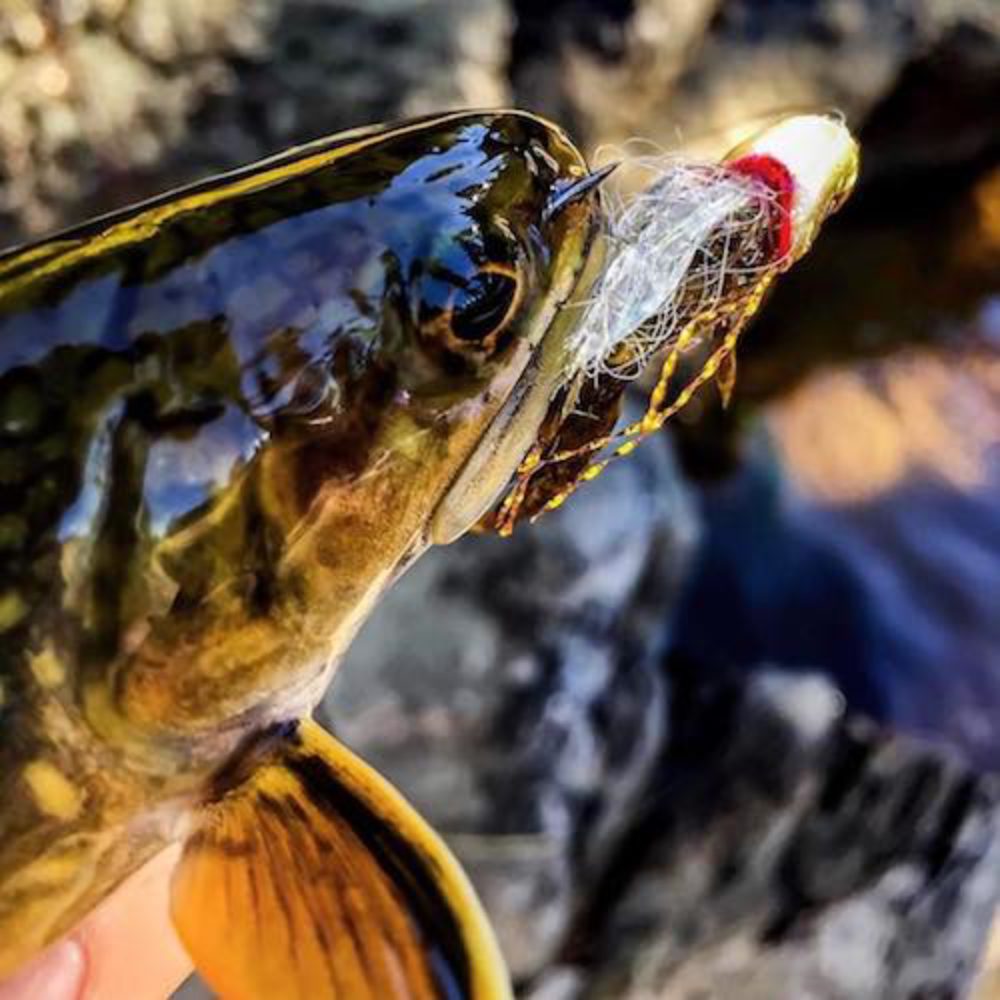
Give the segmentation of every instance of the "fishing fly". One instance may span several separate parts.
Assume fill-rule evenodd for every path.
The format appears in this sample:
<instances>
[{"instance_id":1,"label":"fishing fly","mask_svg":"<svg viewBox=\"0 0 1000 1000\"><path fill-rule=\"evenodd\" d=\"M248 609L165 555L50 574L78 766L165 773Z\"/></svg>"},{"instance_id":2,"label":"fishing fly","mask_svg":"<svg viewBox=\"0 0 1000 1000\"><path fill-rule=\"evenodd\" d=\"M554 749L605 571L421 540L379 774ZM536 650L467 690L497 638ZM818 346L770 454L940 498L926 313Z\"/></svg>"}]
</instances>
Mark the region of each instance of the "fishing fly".
<instances>
[{"instance_id":1,"label":"fishing fly","mask_svg":"<svg viewBox=\"0 0 1000 1000\"><path fill-rule=\"evenodd\" d=\"M839 119L806 115L769 129L763 138L736 149L723 163L701 162L673 154L630 155L630 148L611 152L623 161L619 171L641 182L628 196L605 192L605 258L603 269L586 300L569 306L582 312L565 362L572 376L555 401L538 440L520 465L513 485L484 525L506 535L517 523L561 506L579 483L597 477L615 458L627 455L689 402L704 384L715 379L724 403L729 402L736 378L736 344L776 276L805 254L821 221L836 209L854 184L857 168L856 146ZM649 369L656 358L660 369L642 417L620 429L616 426L627 386ZM700 362L686 381L678 378L682 360L701 350Z\"/></svg>"}]
</instances>

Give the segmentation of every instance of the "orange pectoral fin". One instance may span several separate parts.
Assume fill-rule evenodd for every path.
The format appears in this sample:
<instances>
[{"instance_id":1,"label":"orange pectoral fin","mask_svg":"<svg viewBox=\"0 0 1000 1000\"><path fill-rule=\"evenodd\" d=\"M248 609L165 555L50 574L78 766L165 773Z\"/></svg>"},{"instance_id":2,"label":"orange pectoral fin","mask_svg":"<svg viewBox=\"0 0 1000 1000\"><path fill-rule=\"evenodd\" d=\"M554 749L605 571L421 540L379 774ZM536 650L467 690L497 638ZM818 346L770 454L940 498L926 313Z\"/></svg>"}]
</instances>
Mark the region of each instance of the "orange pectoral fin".
<instances>
[{"instance_id":1,"label":"orange pectoral fin","mask_svg":"<svg viewBox=\"0 0 1000 1000\"><path fill-rule=\"evenodd\" d=\"M470 884L443 842L384 779L313 722L306 721L257 752L256 768L204 808L175 873L172 895L173 920L184 944L208 985L226 1000L278 997L341 1000L378 1000L439 998L481 1000L511 997L509 981L489 924Z\"/></svg>"}]
</instances>

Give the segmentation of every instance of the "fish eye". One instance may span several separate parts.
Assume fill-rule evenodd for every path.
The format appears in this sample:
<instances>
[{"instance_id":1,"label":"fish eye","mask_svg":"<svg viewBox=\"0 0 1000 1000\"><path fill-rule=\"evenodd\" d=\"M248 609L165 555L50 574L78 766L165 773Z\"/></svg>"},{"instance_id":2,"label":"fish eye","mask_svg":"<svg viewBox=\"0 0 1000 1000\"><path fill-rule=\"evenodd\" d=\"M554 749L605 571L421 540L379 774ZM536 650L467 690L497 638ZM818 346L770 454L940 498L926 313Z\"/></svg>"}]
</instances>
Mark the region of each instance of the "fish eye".
<instances>
[{"instance_id":1,"label":"fish eye","mask_svg":"<svg viewBox=\"0 0 1000 1000\"><path fill-rule=\"evenodd\" d=\"M421 335L438 347L459 355L487 358L497 353L506 341L505 334L516 312L521 296L521 279L515 267L492 263L481 268L470 277L451 286L439 308L425 306L422 312Z\"/></svg>"},{"instance_id":2,"label":"fish eye","mask_svg":"<svg viewBox=\"0 0 1000 1000\"><path fill-rule=\"evenodd\" d=\"M517 274L512 270L494 266L482 270L458 291L451 305L451 328L454 335L463 342L482 343L499 334L510 319L517 299L518 287Z\"/></svg>"}]
</instances>

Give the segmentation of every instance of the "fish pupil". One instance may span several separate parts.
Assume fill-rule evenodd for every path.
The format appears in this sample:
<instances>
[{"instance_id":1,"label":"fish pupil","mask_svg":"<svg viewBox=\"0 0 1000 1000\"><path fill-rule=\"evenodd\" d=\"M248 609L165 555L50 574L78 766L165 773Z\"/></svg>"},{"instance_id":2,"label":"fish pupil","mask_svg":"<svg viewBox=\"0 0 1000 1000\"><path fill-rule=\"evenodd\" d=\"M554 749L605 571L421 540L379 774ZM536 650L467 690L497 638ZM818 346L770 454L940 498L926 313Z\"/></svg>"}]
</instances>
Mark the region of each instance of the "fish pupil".
<instances>
[{"instance_id":1,"label":"fish pupil","mask_svg":"<svg viewBox=\"0 0 1000 1000\"><path fill-rule=\"evenodd\" d=\"M501 272L491 271L481 273L472 279L457 293L453 302L451 324L454 335L462 341L477 342L484 340L500 328L510 313L517 291L517 281L511 276Z\"/></svg>"}]
</instances>

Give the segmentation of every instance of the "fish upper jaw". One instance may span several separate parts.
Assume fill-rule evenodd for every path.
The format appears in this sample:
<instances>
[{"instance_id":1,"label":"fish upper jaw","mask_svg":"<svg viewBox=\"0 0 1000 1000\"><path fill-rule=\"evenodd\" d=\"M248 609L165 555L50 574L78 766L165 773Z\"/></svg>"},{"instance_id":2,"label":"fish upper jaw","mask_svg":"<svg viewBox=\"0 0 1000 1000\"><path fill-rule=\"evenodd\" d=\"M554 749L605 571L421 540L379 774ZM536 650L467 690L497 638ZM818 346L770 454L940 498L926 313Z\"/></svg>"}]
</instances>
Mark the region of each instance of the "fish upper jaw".
<instances>
[{"instance_id":1,"label":"fish upper jaw","mask_svg":"<svg viewBox=\"0 0 1000 1000\"><path fill-rule=\"evenodd\" d=\"M534 321L543 331L526 364L498 410L430 517L425 540L432 544L447 544L461 536L480 520L498 500L534 443L556 393L572 377L571 345L588 294L601 269L604 257L603 204L595 198L570 210L582 213L581 224L573 228L564 252L577 263L567 266L548 294Z\"/></svg>"}]
</instances>

